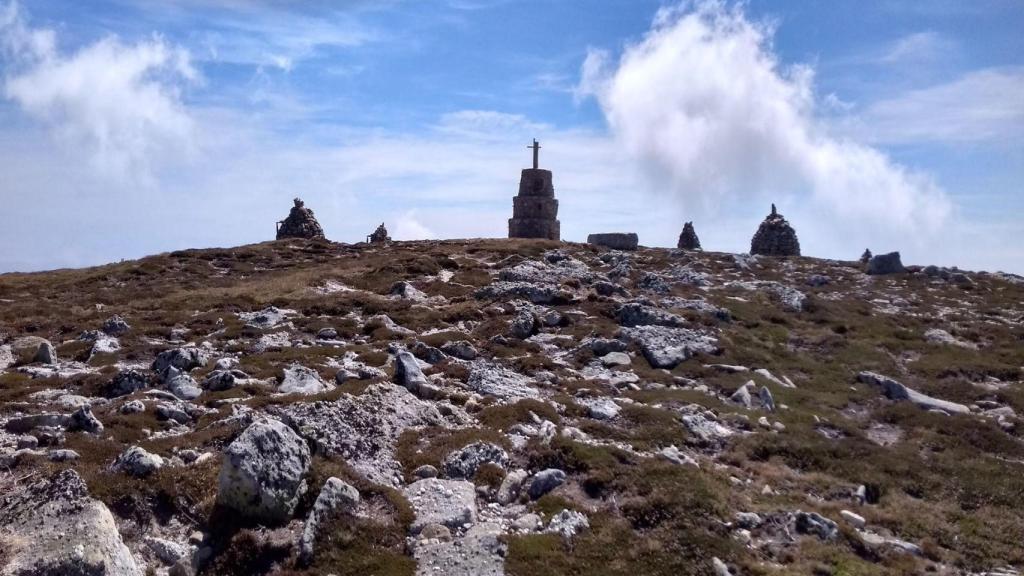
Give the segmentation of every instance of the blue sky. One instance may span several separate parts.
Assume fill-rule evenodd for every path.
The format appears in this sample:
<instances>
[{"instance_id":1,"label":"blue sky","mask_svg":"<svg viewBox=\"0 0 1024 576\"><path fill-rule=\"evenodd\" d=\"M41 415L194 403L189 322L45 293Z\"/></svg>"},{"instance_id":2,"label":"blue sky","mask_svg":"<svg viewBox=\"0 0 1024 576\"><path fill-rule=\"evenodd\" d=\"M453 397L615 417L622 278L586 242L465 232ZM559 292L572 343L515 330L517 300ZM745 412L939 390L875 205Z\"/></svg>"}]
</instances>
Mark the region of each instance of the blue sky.
<instances>
[{"instance_id":1,"label":"blue sky","mask_svg":"<svg viewBox=\"0 0 1024 576\"><path fill-rule=\"evenodd\" d=\"M741 252L773 200L796 228L806 255L853 259L867 246L876 252L901 250L905 261L1024 273L1024 74L1024 3L1014 0L966 2L828 1L671 2L639 0L537 1L482 0L303 2L240 0L0 2L0 201L0 272L89 265L188 247L229 246L268 239L296 195L313 208L331 240L357 242L383 220L397 239L504 236L520 169L528 165L530 139L542 140L541 164L554 170L564 239L582 241L590 231L637 231L646 246L673 246L684 221L693 220L705 249Z\"/></svg>"}]
</instances>

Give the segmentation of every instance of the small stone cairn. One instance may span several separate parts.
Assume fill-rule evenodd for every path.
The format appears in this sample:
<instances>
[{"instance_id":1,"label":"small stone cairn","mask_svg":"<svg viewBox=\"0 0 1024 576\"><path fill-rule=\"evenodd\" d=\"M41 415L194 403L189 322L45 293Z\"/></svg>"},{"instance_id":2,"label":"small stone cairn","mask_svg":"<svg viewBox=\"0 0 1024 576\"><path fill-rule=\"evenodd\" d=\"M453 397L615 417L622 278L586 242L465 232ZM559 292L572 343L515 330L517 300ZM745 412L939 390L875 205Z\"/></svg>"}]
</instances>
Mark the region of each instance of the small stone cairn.
<instances>
[{"instance_id":1,"label":"small stone cairn","mask_svg":"<svg viewBox=\"0 0 1024 576\"><path fill-rule=\"evenodd\" d=\"M772 204L771 214L762 222L752 239L750 253L755 255L778 256L800 256L800 245L795 231L782 215L778 213L774 204Z\"/></svg>"},{"instance_id":2,"label":"small stone cairn","mask_svg":"<svg viewBox=\"0 0 1024 576\"><path fill-rule=\"evenodd\" d=\"M287 238L324 239L325 235L322 228L316 219L312 210L304 206L304 202L300 198L295 198L289 216L284 220L277 223L277 229L276 238L279 240Z\"/></svg>"},{"instance_id":3,"label":"small stone cairn","mask_svg":"<svg viewBox=\"0 0 1024 576\"><path fill-rule=\"evenodd\" d=\"M371 244L377 244L391 242L391 239L385 226L382 222L373 233L367 236L367 242Z\"/></svg>"},{"instance_id":4,"label":"small stone cairn","mask_svg":"<svg viewBox=\"0 0 1024 576\"><path fill-rule=\"evenodd\" d=\"M702 250L701 244L693 226L692 222L686 222L679 237L677 248L683 250Z\"/></svg>"}]
</instances>

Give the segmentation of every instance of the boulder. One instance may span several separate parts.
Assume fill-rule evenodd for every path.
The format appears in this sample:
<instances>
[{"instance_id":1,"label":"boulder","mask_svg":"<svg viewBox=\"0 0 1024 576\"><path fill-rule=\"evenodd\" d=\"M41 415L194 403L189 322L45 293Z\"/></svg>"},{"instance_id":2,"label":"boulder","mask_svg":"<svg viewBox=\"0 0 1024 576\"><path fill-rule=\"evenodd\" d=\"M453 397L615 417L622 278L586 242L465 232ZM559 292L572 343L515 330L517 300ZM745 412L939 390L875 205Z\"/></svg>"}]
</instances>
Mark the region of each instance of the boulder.
<instances>
[{"instance_id":1,"label":"boulder","mask_svg":"<svg viewBox=\"0 0 1024 576\"><path fill-rule=\"evenodd\" d=\"M589 528L589 522L587 516L581 513L573 510L564 509L554 516L553 516L543 533L558 534L567 539L571 538L578 534L584 530Z\"/></svg>"},{"instance_id":2,"label":"boulder","mask_svg":"<svg viewBox=\"0 0 1024 576\"><path fill-rule=\"evenodd\" d=\"M404 387L411 392L418 395L422 387L430 383L422 371L416 358L410 351L402 350L396 355L395 362L395 377L396 383Z\"/></svg>"},{"instance_id":3,"label":"boulder","mask_svg":"<svg viewBox=\"0 0 1024 576\"><path fill-rule=\"evenodd\" d=\"M14 340L10 345L11 352L17 364L23 364L38 363L51 365L57 363L57 358L55 350L52 344L47 340L43 338L34 336L26 336Z\"/></svg>"},{"instance_id":4,"label":"boulder","mask_svg":"<svg viewBox=\"0 0 1024 576\"><path fill-rule=\"evenodd\" d=\"M152 365L152 369L159 374L163 375L168 367L173 367L182 372L188 372L192 370L206 365L210 358L209 354L206 350L196 347L184 347L166 350L157 356Z\"/></svg>"},{"instance_id":5,"label":"boulder","mask_svg":"<svg viewBox=\"0 0 1024 576\"><path fill-rule=\"evenodd\" d=\"M872 256L868 262L867 267L867 273L871 275L882 275L900 273L906 271L902 264L899 252L891 252L891 253Z\"/></svg>"},{"instance_id":6,"label":"boulder","mask_svg":"<svg viewBox=\"0 0 1024 576\"><path fill-rule=\"evenodd\" d=\"M104 429L104 425L92 414L90 405L84 405L71 414L67 428L70 432L79 430L94 434L100 434Z\"/></svg>"},{"instance_id":7,"label":"boulder","mask_svg":"<svg viewBox=\"0 0 1024 576\"><path fill-rule=\"evenodd\" d=\"M304 477L311 463L310 451L305 442L290 428L280 421L268 419L254 422L225 449L223 462L219 477L217 500L218 505L234 510L250 519L270 523L281 523L289 519L306 488Z\"/></svg>"},{"instance_id":8,"label":"boulder","mask_svg":"<svg viewBox=\"0 0 1024 576\"><path fill-rule=\"evenodd\" d=\"M615 250L636 250L638 246L638 235L635 233L599 233L588 235L587 242L589 244L603 247Z\"/></svg>"},{"instance_id":9,"label":"boulder","mask_svg":"<svg viewBox=\"0 0 1024 576\"><path fill-rule=\"evenodd\" d=\"M318 394L335 389L335 384L322 380L318 372L312 369L294 363L293 365L283 370L283 378L277 389L278 393L289 394L312 395Z\"/></svg>"},{"instance_id":10,"label":"boulder","mask_svg":"<svg viewBox=\"0 0 1024 576\"><path fill-rule=\"evenodd\" d=\"M113 398L128 395L148 387L149 383L147 379L142 373L130 369L118 373L110 382L106 388L106 397Z\"/></svg>"},{"instance_id":11,"label":"boulder","mask_svg":"<svg viewBox=\"0 0 1024 576\"><path fill-rule=\"evenodd\" d=\"M497 491L496 500L500 505L509 505L518 498L523 485L528 477L528 472L519 468L508 473L502 481Z\"/></svg>"},{"instance_id":12,"label":"boulder","mask_svg":"<svg viewBox=\"0 0 1024 576\"><path fill-rule=\"evenodd\" d=\"M565 482L567 476L565 472L561 470L552 468L541 471L534 475L527 490L528 495L535 500L553 490Z\"/></svg>"},{"instance_id":13,"label":"boulder","mask_svg":"<svg viewBox=\"0 0 1024 576\"><path fill-rule=\"evenodd\" d=\"M537 332L538 328L538 322L536 316L530 311L526 309L522 309L516 315L509 325L510 334L515 338L520 339L524 339L528 338Z\"/></svg>"},{"instance_id":14,"label":"boulder","mask_svg":"<svg viewBox=\"0 0 1024 576\"><path fill-rule=\"evenodd\" d=\"M193 400L202 394L202 390L194 379L188 374L173 366L169 366L163 371L164 379L164 383L168 391L181 400Z\"/></svg>"},{"instance_id":15,"label":"boulder","mask_svg":"<svg viewBox=\"0 0 1024 576\"><path fill-rule=\"evenodd\" d=\"M360 494L356 488L335 477L330 477L324 484L305 523L299 542L299 559L302 564L307 565L313 560L316 540L321 524L335 515L353 511L360 502Z\"/></svg>"},{"instance_id":16,"label":"boulder","mask_svg":"<svg viewBox=\"0 0 1024 576\"><path fill-rule=\"evenodd\" d=\"M447 342L440 347L441 351L449 355L462 360L470 361L476 359L478 352L476 348L468 341L463 340L461 341Z\"/></svg>"},{"instance_id":17,"label":"boulder","mask_svg":"<svg viewBox=\"0 0 1024 576\"><path fill-rule=\"evenodd\" d=\"M805 534L811 534L816 536L820 539L826 541L834 540L839 534L838 527L835 522L814 512L809 512L797 511L795 515L796 528L798 532Z\"/></svg>"},{"instance_id":18,"label":"boulder","mask_svg":"<svg viewBox=\"0 0 1024 576\"><path fill-rule=\"evenodd\" d=\"M107 335L115 337L121 336L129 331L131 327L120 315L115 315L105 321L100 329Z\"/></svg>"},{"instance_id":19,"label":"boulder","mask_svg":"<svg viewBox=\"0 0 1024 576\"><path fill-rule=\"evenodd\" d=\"M105 505L89 496L86 484L74 470L68 469L42 480L13 489L0 502L0 556L7 562L0 570L1 576L66 575L142 576L143 572L122 540L113 517Z\"/></svg>"},{"instance_id":20,"label":"boulder","mask_svg":"<svg viewBox=\"0 0 1024 576\"><path fill-rule=\"evenodd\" d=\"M137 477L143 477L148 476L163 467L165 461L160 456L150 453L138 446L133 446L128 449L118 456L114 463L113 468L118 471Z\"/></svg>"},{"instance_id":21,"label":"boulder","mask_svg":"<svg viewBox=\"0 0 1024 576\"><path fill-rule=\"evenodd\" d=\"M633 327L645 325L653 325L678 327L686 324L686 320L677 315L649 306L638 303L627 303L619 307L616 311L616 315L620 325L628 327Z\"/></svg>"},{"instance_id":22,"label":"boulder","mask_svg":"<svg viewBox=\"0 0 1024 576\"><path fill-rule=\"evenodd\" d=\"M966 405L934 398L914 390L893 379L883 375L867 371L863 371L858 374L858 381L880 387L885 396L892 400L901 401L908 401L927 410L938 410L948 413L970 414L970 410Z\"/></svg>"}]
</instances>

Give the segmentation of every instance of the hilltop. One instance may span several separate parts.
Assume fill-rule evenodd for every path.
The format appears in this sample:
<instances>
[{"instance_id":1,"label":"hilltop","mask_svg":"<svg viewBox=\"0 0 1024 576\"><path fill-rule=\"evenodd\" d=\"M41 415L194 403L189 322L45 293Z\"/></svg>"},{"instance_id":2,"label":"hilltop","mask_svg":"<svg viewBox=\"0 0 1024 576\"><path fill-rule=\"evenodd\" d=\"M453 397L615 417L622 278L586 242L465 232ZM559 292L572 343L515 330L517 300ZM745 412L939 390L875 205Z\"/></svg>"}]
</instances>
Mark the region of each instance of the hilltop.
<instances>
[{"instance_id":1,"label":"hilltop","mask_svg":"<svg viewBox=\"0 0 1024 576\"><path fill-rule=\"evenodd\" d=\"M871 276L859 262L643 248L626 252L545 240L458 240L346 245L319 240L290 239L228 249L187 250L93 268L0 276L0 574L620 574L1016 574L1024 559L1024 279L1011 275L909 266L905 272Z\"/></svg>"}]
</instances>

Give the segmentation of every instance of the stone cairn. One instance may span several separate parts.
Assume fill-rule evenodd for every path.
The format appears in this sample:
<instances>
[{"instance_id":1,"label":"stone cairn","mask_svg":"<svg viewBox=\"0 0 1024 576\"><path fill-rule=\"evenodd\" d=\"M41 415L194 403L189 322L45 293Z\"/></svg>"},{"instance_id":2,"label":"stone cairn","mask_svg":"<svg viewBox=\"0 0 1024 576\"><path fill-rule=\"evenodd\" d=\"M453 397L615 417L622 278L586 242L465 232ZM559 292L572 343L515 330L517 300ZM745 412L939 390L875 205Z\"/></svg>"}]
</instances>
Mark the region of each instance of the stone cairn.
<instances>
[{"instance_id":1,"label":"stone cairn","mask_svg":"<svg viewBox=\"0 0 1024 576\"><path fill-rule=\"evenodd\" d=\"M800 256L800 245L795 231L789 224L782 215L777 213L776 206L772 204L771 213L760 225L752 239L750 253L755 255L778 256Z\"/></svg>"},{"instance_id":2,"label":"stone cairn","mask_svg":"<svg viewBox=\"0 0 1024 576\"><path fill-rule=\"evenodd\" d=\"M294 205L291 209L288 217L284 220L277 223L276 239L290 238L321 239L325 238L323 230L316 219L312 210L304 206L304 202L298 198L294 198Z\"/></svg>"},{"instance_id":3,"label":"stone cairn","mask_svg":"<svg viewBox=\"0 0 1024 576\"><path fill-rule=\"evenodd\" d=\"M523 169L518 194L513 200L513 216L509 221L509 238L538 238L554 240L560 240L560 223L557 219L558 201L554 196L551 170L538 169L540 144L535 139L533 145L528 147L533 149L533 169Z\"/></svg>"},{"instance_id":4,"label":"stone cairn","mask_svg":"<svg viewBox=\"0 0 1024 576\"><path fill-rule=\"evenodd\" d=\"M382 222L371 235L367 235L367 242L372 244L392 242L385 225Z\"/></svg>"},{"instance_id":5,"label":"stone cairn","mask_svg":"<svg viewBox=\"0 0 1024 576\"><path fill-rule=\"evenodd\" d=\"M701 244L693 226L692 222L686 222L680 235L677 246L678 249L687 250L701 250Z\"/></svg>"}]
</instances>

